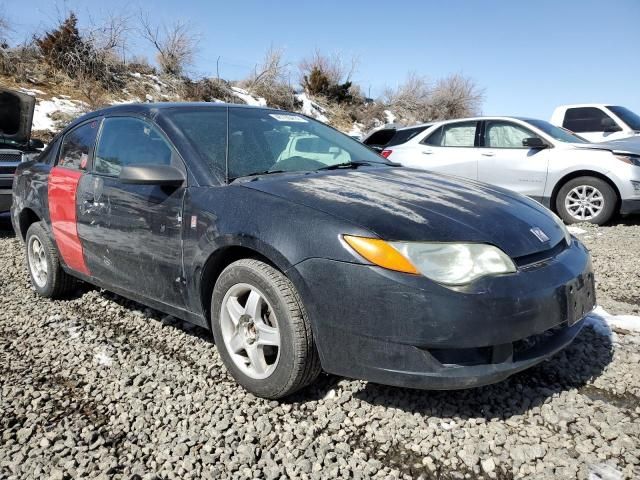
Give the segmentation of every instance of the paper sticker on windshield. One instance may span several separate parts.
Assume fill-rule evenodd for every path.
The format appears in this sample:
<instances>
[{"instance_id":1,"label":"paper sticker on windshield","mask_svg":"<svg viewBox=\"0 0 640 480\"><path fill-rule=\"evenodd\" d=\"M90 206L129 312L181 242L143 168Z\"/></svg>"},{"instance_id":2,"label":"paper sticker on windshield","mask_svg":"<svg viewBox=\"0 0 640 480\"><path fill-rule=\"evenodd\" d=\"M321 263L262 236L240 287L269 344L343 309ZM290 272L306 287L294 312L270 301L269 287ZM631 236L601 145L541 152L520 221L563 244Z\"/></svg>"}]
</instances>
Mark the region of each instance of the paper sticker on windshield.
<instances>
[{"instance_id":1,"label":"paper sticker on windshield","mask_svg":"<svg viewBox=\"0 0 640 480\"><path fill-rule=\"evenodd\" d=\"M270 116L278 121L283 122L291 122L308 123L308 120L303 117L295 115L281 114L269 114Z\"/></svg>"}]
</instances>

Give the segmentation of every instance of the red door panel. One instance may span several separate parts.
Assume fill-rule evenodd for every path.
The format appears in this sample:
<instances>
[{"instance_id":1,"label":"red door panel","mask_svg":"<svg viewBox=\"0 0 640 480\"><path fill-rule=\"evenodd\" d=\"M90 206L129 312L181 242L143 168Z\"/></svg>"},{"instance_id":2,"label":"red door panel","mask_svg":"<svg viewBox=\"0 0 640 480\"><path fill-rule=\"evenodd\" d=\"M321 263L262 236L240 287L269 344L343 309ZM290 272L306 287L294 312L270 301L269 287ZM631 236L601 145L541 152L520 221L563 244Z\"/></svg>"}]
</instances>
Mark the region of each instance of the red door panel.
<instances>
[{"instance_id":1,"label":"red door panel","mask_svg":"<svg viewBox=\"0 0 640 480\"><path fill-rule=\"evenodd\" d=\"M67 266L71 269L89 276L89 271L85 262L82 245L78 236L77 229L76 195L78 184L83 172L55 166L50 173L48 183L48 197L50 217L54 238L61 256Z\"/></svg>"}]
</instances>

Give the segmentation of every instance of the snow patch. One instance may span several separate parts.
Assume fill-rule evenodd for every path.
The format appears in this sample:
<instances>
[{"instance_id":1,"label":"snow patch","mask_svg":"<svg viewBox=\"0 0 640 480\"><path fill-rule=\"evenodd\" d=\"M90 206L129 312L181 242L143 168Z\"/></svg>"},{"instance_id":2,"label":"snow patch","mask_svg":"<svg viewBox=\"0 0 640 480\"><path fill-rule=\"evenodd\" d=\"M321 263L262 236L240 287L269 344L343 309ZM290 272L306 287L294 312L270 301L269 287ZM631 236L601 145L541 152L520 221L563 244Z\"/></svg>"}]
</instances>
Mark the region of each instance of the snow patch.
<instances>
[{"instance_id":1,"label":"snow patch","mask_svg":"<svg viewBox=\"0 0 640 480\"><path fill-rule=\"evenodd\" d=\"M267 103L265 99L261 97L255 97L251 95L248 91L238 87L231 87L233 94L237 97L241 99L248 105L266 107Z\"/></svg>"},{"instance_id":2,"label":"snow patch","mask_svg":"<svg viewBox=\"0 0 640 480\"><path fill-rule=\"evenodd\" d=\"M578 235L586 233L586 230L583 229L575 226L569 225L571 226L567 226L567 230L572 234L574 235Z\"/></svg>"},{"instance_id":3,"label":"snow patch","mask_svg":"<svg viewBox=\"0 0 640 480\"><path fill-rule=\"evenodd\" d=\"M309 98L306 93L301 93L296 95L297 100L302 103L302 113L325 123L329 123L328 118L323 114L327 111L321 107Z\"/></svg>"},{"instance_id":4,"label":"snow patch","mask_svg":"<svg viewBox=\"0 0 640 480\"><path fill-rule=\"evenodd\" d=\"M348 135L355 138L360 141L361 141L364 135L362 130L364 126L363 124L356 122L354 122L351 128L347 133L347 135Z\"/></svg>"},{"instance_id":5,"label":"snow patch","mask_svg":"<svg viewBox=\"0 0 640 480\"><path fill-rule=\"evenodd\" d=\"M588 466L589 472L588 480L622 480L623 476L621 472L614 467L607 464L602 463L600 464L592 464Z\"/></svg>"},{"instance_id":6,"label":"snow patch","mask_svg":"<svg viewBox=\"0 0 640 480\"><path fill-rule=\"evenodd\" d=\"M628 315L611 315L599 305L592 312L588 314L585 320L585 325L590 327L599 335L610 337L613 343L617 343L617 335L612 331L613 327L630 331L640 332L640 316Z\"/></svg>"},{"instance_id":7,"label":"snow patch","mask_svg":"<svg viewBox=\"0 0 640 480\"><path fill-rule=\"evenodd\" d=\"M85 102L69 100L64 98L53 97L51 100L41 100L36 103L33 119L33 130L57 131L56 121L50 116L55 113L61 113L76 116L80 114L86 106Z\"/></svg>"},{"instance_id":8,"label":"snow patch","mask_svg":"<svg viewBox=\"0 0 640 480\"><path fill-rule=\"evenodd\" d=\"M45 92L42 91L37 89L29 89L20 87L19 90L20 92L25 93L32 96L41 95L45 95Z\"/></svg>"},{"instance_id":9,"label":"snow patch","mask_svg":"<svg viewBox=\"0 0 640 480\"><path fill-rule=\"evenodd\" d=\"M387 124L392 124L395 122L396 118L396 116L389 110L385 110L384 113L385 119Z\"/></svg>"},{"instance_id":10,"label":"snow patch","mask_svg":"<svg viewBox=\"0 0 640 480\"><path fill-rule=\"evenodd\" d=\"M109 367L112 365L113 360L111 356L105 351L104 350L99 352L94 355L94 359L98 364Z\"/></svg>"}]
</instances>

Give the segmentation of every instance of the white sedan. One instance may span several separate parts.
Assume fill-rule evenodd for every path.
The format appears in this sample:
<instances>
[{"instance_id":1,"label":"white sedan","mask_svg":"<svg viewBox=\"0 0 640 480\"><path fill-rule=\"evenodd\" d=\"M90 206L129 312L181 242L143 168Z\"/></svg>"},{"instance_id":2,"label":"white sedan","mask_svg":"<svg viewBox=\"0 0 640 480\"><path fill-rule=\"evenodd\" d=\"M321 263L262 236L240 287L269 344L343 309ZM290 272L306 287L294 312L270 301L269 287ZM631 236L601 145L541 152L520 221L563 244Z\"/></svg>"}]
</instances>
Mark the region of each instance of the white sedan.
<instances>
[{"instance_id":1,"label":"white sedan","mask_svg":"<svg viewBox=\"0 0 640 480\"><path fill-rule=\"evenodd\" d=\"M386 157L405 166L447 173L496 185L532 197L553 210L567 223L587 222L602 224L610 220L617 212L624 214L640 213L640 150L623 145L591 144L575 134L542 120L511 117L479 117L433 123L404 142L390 141L381 153ZM403 130L397 130L396 136L402 137Z\"/></svg>"}]
</instances>

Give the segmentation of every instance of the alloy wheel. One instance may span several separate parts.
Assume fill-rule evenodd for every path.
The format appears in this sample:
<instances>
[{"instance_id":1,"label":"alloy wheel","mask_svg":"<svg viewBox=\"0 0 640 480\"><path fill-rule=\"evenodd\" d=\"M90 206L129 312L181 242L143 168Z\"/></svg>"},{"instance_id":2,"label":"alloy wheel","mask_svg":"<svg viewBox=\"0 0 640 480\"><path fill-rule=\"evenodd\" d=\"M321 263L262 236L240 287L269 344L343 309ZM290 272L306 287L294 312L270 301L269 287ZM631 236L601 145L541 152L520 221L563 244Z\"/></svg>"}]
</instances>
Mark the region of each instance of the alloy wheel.
<instances>
[{"instance_id":1,"label":"alloy wheel","mask_svg":"<svg viewBox=\"0 0 640 480\"><path fill-rule=\"evenodd\" d=\"M592 219L599 215L604 208L605 204L605 200L603 194L596 188L590 185L579 185L569 191L565 198L565 208L570 215L577 220L583 221L587 221Z\"/></svg>"},{"instance_id":2,"label":"alloy wheel","mask_svg":"<svg viewBox=\"0 0 640 480\"><path fill-rule=\"evenodd\" d=\"M240 283L230 287L223 299L220 315L223 340L231 358L237 367L248 376L255 379L263 379L269 377L276 368L280 355L281 338L276 317L273 309L263 293L254 286L244 283Z\"/></svg>"},{"instance_id":3,"label":"alloy wheel","mask_svg":"<svg viewBox=\"0 0 640 480\"><path fill-rule=\"evenodd\" d=\"M29 242L28 251L29 267L33 278L38 287L42 288L47 284L48 269L45 250L41 242L37 237L33 236Z\"/></svg>"}]
</instances>

